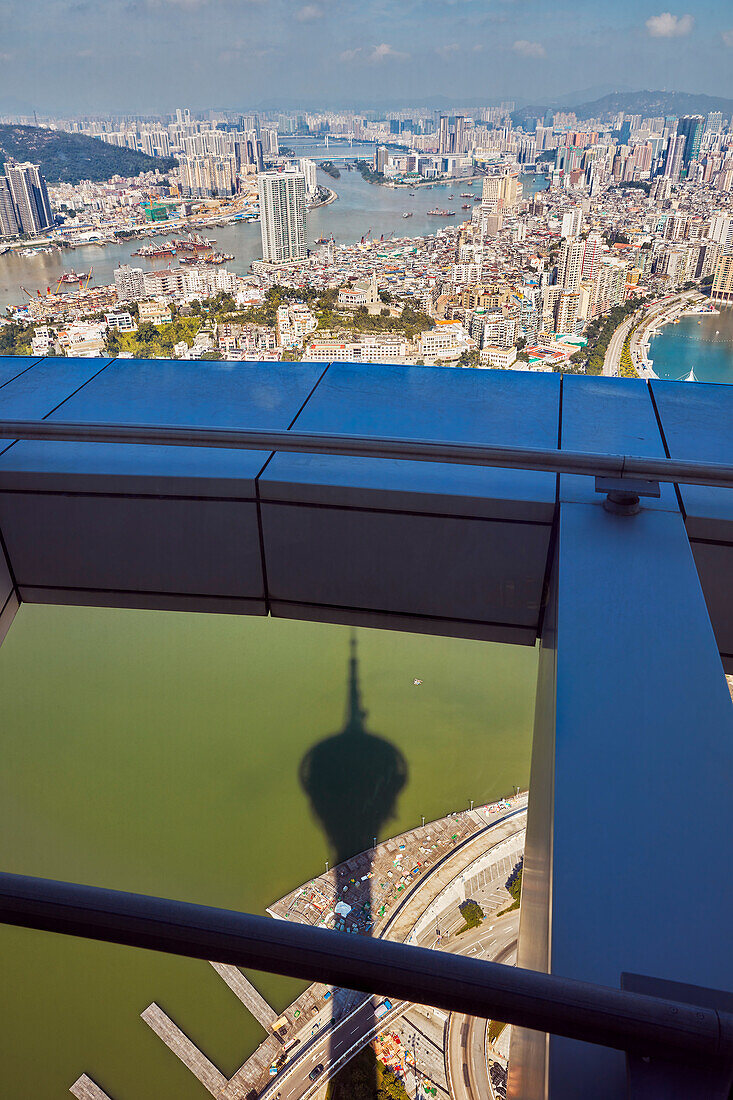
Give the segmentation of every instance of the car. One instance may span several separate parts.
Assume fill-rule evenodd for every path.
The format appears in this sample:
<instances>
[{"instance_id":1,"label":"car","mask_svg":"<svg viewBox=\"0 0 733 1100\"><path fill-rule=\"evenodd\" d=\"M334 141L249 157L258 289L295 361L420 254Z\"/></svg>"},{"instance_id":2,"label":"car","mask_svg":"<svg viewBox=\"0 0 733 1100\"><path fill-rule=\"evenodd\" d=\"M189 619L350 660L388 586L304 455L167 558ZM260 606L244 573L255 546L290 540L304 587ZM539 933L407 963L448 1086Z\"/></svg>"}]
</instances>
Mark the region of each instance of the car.
<instances>
[{"instance_id":1,"label":"car","mask_svg":"<svg viewBox=\"0 0 733 1100\"><path fill-rule=\"evenodd\" d=\"M314 1082L322 1073L324 1068L322 1064L318 1063L309 1073L309 1079Z\"/></svg>"}]
</instances>

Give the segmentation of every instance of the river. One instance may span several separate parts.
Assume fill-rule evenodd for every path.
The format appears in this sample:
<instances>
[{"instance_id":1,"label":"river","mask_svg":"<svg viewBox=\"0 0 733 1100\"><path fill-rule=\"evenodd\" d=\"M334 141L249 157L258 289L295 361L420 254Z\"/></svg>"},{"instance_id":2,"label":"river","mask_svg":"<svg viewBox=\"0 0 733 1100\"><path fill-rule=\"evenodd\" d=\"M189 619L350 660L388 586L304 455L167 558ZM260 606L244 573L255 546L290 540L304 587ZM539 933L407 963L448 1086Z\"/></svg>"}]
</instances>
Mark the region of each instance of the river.
<instances>
[{"instance_id":1,"label":"river","mask_svg":"<svg viewBox=\"0 0 733 1100\"><path fill-rule=\"evenodd\" d=\"M322 869L331 854L298 781L298 766L311 745L344 726L349 631L344 627L264 618L24 605L0 651L0 688L3 700L3 766L0 772L0 835L4 870L167 896L262 913L267 905ZM88 1072L114 1100L201 1100L203 1089L138 1017L154 999L228 1076L243 1062L263 1034L208 964L21 929L0 928L3 1009L0 1036L3 1096L62 1100L79 1074ZM536 666L533 649L384 631L358 630L359 669L368 729L391 741L407 760L408 778L384 837L468 805L469 799L485 802L528 782ZM254 980L278 1010L302 987L285 979L259 974Z\"/></svg>"},{"instance_id":2,"label":"river","mask_svg":"<svg viewBox=\"0 0 733 1100\"><path fill-rule=\"evenodd\" d=\"M650 355L653 361L653 370L661 379L676 380L686 378L693 369L696 379L702 382L733 383L733 309L726 308L716 315L689 316L681 318L678 324L670 324L663 327L651 340Z\"/></svg>"},{"instance_id":3,"label":"river","mask_svg":"<svg viewBox=\"0 0 733 1100\"><path fill-rule=\"evenodd\" d=\"M335 202L309 212L307 219L308 242L311 247L318 238L332 236L338 243L353 244L368 232L375 236L425 236L470 216L474 200L460 198L461 192L481 193L481 181L403 188L390 188L367 183L357 170L342 168L340 178L335 180L319 169L318 180L339 194ZM55 288L64 271L88 272L93 267L92 286L113 283L115 267L128 262L147 270L168 265L170 257L148 260L131 256L142 242L135 240L111 245L92 245L29 257L8 253L0 258L0 311L25 300L24 287L31 295ZM227 269L245 275L253 260L262 257L259 222L240 222L206 230L206 235L216 241L219 249L235 256L226 265ZM320 161L347 156L371 160L374 147L331 143L328 149L321 143L285 138L298 156L309 156ZM523 177L525 196L546 188L549 180L543 175L528 174ZM427 211L436 207L456 209L456 218L427 217ZM181 234L177 232L160 235L160 239ZM463 203L469 203L471 210L461 210ZM404 212L413 213L411 218L402 218Z\"/></svg>"}]
</instances>

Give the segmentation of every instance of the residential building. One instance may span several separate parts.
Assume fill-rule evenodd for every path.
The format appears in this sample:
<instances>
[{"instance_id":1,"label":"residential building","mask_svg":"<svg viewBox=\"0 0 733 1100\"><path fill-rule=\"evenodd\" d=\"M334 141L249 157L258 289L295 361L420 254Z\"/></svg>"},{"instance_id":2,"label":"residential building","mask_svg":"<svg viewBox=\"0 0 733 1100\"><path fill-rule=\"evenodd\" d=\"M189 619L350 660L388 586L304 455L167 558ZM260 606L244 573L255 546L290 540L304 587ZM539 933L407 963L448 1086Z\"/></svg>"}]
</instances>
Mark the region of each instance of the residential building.
<instances>
[{"instance_id":1,"label":"residential building","mask_svg":"<svg viewBox=\"0 0 733 1100\"><path fill-rule=\"evenodd\" d=\"M39 166L31 163L17 163L8 162L5 169L5 178L8 184L1 189L5 196L0 198L0 231L7 235L2 224L6 222L12 227L12 222L7 212L9 194L18 228L14 231L34 237L54 224L45 178L40 173Z\"/></svg>"},{"instance_id":2,"label":"residential building","mask_svg":"<svg viewBox=\"0 0 733 1100\"><path fill-rule=\"evenodd\" d=\"M273 263L279 263L306 258L306 210L305 177L301 172L268 172L259 174L258 180L263 260Z\"/></svg>"},{"instance_id":3,"label":"residential building","mask_svg":"<svg viewBox=\"0 0 733 1100\"><path fill-rule=\"evenodd\" d=\"M114 271L114 281L118 299L122 301L135 301L145 296L144 271L139 268L134 268L129 265L121 265Z\"/></svg>"},{"instance_id":4,"label":"residential building","mask_svg":"<svg viewBox=\"0 0 733 1100\"><path fill-rule=\"evenodd\" d=\"M20 232L20 229L13 201L9 180L4 176L0 176L0 237L15 236Z\"/></svg>"},{"instance_id":5,"label":"residential building","mask_svg":"<svg viewBox=\"0 0 733 1100\"><path fill-rule=\"evenodd\" d=\"M150 323L156 325L170 323L171 319L171 310L169 305L162 301L154 300L150 301L141 301L138 306L139 323Z\"/></svg>"},{"instance_id":6,"label":"residential building","mask_svg":"<svg viewBox=\"0 0 733 1100\"><path fill-rule=\"evenodd\" d=\"M718 259L715 269L711 293L712 302L728 305L733 304L733 255L721 255Z\"/></svg>"}]
</instances>

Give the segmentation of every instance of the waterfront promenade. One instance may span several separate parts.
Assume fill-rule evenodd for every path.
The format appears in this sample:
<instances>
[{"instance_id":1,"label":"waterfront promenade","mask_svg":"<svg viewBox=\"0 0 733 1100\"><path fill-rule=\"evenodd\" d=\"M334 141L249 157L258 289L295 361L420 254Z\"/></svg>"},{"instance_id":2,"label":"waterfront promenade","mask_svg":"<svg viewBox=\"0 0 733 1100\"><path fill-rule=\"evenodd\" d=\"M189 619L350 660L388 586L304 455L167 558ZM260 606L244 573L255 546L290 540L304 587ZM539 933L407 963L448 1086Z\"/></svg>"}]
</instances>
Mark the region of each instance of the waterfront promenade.
<instances>
[{"instance_id":1,"label":"waterfront promenade","mask_svg":"<svg viewBox=\"0 0 733 1100\"><path fill-rule=\"evenodd\" d=\"M498 932L489 924L491 916L511 903L504 883L522 855L528 795L521 792L517 797L455 813L395 837L327 871L273 904L268 911L277 919L289 919L330 928L337 923L335 882L350 885L371 874L372 895L379 904L372 922L361 912L350 918L344 930L489 958L498 957L515 938L515 913L499 919ZM339 1015L334 1019L334 989L319 983L312 984L275 1020L267 1012L268 1006L250 990L246 999L238 993L229 971L211 964L245 1005L251 998L261 1018L272 1019L267 1037L229 1080L154 1003L141 1015L216 1100L247 1100L255 1095L262 1100L311 1100L349 1059L412 1008L409 1004L394 1000L390 1010L376 1017L382 999L357 993L338 999ZM488 919L478 928L461 938L455 934L461 922L458 906L467 896L479 900ZM323 1072L315 1083L308 1077L315 1065L323 1065ZM442 929L436 939L434 927Z\"/></svg>"}]
</instances>

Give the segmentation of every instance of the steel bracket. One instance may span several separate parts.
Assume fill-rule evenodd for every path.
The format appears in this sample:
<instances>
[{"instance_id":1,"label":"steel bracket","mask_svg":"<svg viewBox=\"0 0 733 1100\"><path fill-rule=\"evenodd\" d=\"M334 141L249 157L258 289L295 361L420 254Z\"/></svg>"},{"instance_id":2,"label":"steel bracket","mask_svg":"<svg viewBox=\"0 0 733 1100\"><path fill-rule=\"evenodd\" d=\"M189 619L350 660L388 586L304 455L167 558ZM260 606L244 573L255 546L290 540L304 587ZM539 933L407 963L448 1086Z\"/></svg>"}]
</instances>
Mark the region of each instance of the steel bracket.
<instances>
[{"instance_id":1,"label":"steel bracket","mask_svg":"<svg viewBox=\"0 0 733 1100\"><path fill-rule=\"evenodd\" d=\"M635 478L595 476L595 492L608 494L603 504L604 509L614 514L623 515L633 515L638 513L641 509L640 497L660 498L660 482Z\"/></svg>"}]
</instances>

